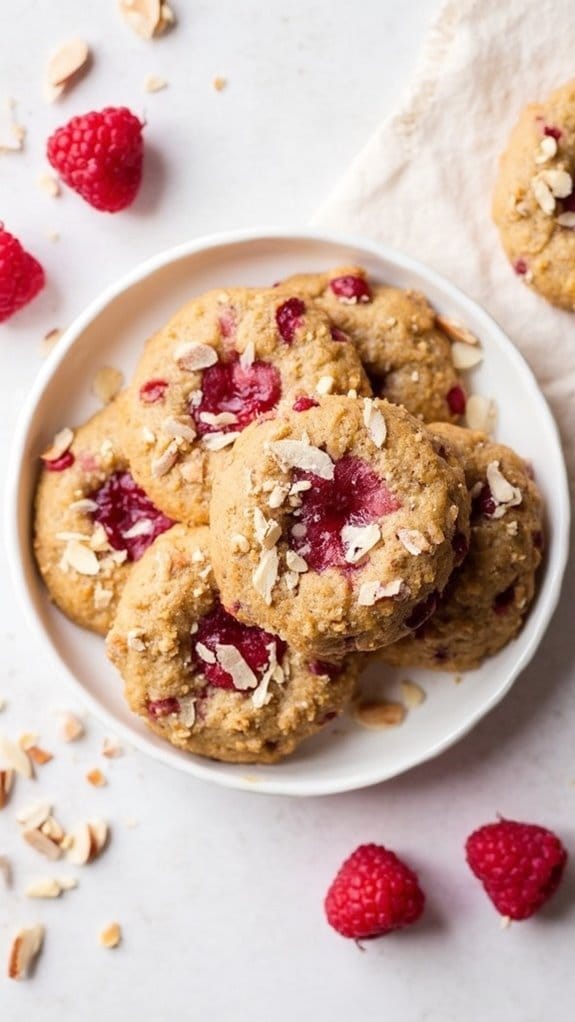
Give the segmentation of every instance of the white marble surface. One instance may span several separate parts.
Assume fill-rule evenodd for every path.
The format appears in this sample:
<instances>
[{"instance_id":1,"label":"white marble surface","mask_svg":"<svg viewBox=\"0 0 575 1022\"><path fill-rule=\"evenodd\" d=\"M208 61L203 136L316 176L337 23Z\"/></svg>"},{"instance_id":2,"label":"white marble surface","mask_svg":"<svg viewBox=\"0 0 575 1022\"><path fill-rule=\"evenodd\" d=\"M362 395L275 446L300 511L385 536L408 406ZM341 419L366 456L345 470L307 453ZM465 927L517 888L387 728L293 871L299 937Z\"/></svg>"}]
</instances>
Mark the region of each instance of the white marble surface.
<instances>
[{"instance_id":1,"label":"white marble surface","mask_svg":"<svg viewBox=\"0 0 575 1022\"><path fill-rule=\"evenodd\" d=\"M43 654L15 603L3 560L0 568L1 638L0 696L8 701L0 720L3 735L34 729L58 757L41 771L41 785L19 782L11 806L0 815L0 851L14 859L15 885L10 893L0 889L0 1017L8 1020L137 1019L148 1022L174 1017L250 1020L331 1019L535 1022L572 1019L575 976L572 963L575 883L571 874L557 899L536 920L500 931L497 917L466 870L461 849L467 832L497 812L555 826L575 855L575 762L573 755L572 581L537 659L501 705L461 744L430 765L370 791L319 800L299 801L221 791L172 772L132 752L108 764L98 756L104 732L95 720L87 721L87 738L71 747L58 743L56 709L74 705L60 678L45 666ZM14 95L30 135L25 155L0 158L0 216L43 260L51 282L41 299L0 331L1 465L21 401L40 364L38 341L50 327L66 325L103 287L147 255L201 232L258 224L304 224L406 82L437 0L359 0L353 4L303 0L173 0L182 24L169 38L146 45L118 21L113 0L86 5L70 0L18 0L0 13L0 94ZM71 193L52 201L36 187L45 137L54 126L77 111L122 101L147 114L150 161L141 196L132 211L111 219L91 210ZM386 842L416 865L428 894L428 912L419 928L357 949L328 930L322 915L322 895L340 861L357 843L368 840ZM37 797L52 797L64 823L103 814L114 828L112 844L100 862L80 872L80 886L57 903L30 903L21 893L30 877L57 872L21 843L14 824L14 809ZM48 48L75 33L92 43L96 59L91 73L59 107L45 107L40 98L40 73ZM13 928L38 919L47 926L46 945L33 982L17 985L6 981L4 962ZM122 923L125 940L118 952L98 948L98 929L115 918ZM104 762L111 783L100 792L88 788L84 770ZM170 89L153 96L143 94L142 81L150 71L167 77ZM229 77L229 87L219 95L210 84L217 73ZM54 229L62 234L57 244L45 235Z\"/></svg>"}]
</instances>

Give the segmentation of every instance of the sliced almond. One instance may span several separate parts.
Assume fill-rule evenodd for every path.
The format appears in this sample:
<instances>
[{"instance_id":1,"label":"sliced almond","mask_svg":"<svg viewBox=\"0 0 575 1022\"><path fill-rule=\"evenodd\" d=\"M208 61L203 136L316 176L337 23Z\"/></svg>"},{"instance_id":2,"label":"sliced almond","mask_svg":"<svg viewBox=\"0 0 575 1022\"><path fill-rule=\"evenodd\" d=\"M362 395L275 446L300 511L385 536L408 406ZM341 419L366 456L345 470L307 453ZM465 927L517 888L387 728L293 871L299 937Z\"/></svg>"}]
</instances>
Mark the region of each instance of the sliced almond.
<instances>
[{"instance_id":1,"label":"sliced almond","mask_svg":"<svg viewBox=\"0 0 575 1022\"><path fill-rule=\"evenodd\" d=\"M425 691L416 683L408 679L400 681L400 687L404 704L409 709L413 709L422 704L426 697Z\"/></svg>"},{"instance_id":2,"label":"sliced almond","mask_svg":"<svg viewBox=\"0 0 575 1022\"><path fill-rule=\"evenodd\" d=\"M277 509L283 505L290 490L289 484L276 484L271 491L268 500L268 506L272 509Z\"/></svg>"},{"instance_id":3,"label":"sliced almond","mask_svg":"<svg viewBox=\"0 0 575 1022\"><path fill-rule=\"evenodd\" d=\"M373 400L369 398L365 398L363 404L363 421L370 434L372 440L376 447L382 448L387 438L387 426L383 415L380 410L375 407Z\"/></svg>"},{"instance_id":4,"label":"sliced almond","mask_svg":"<svg viewBox=\"0 0 575 1022\"><path fill-rule=\"evenodd\" d=\"M0 810L4 808L7 805L12 787L14 778L14 771L11 769L0 770Z\"/></svg>"},{"instance_id":5,"label":"sliced almond","mask_svg":"<svg viewBox=\"0 0 575 1022\"><path fill-rule=\"evenodd\" d=\"M383 701L381 702L368 702L360 703L355 707L354 714L356 720L365 727L373 729L378 729L397 726L403 722L406 713L405 708L401 703Z\"/></svg>"},{"instance_id":6,"label":"sliced almond","mask_svg":"<svg viewBox=\"0 0 575 1022\"><path fill-rule=\"evenodd\" d=\"M101 751L103 756L110 759L119 757L123 755L123 748L116 737L106 737L104 740Z\"/></svg>"},{"instance_id":7,"label":"sliced almond","mask_svg":"<svg viewBox=\"0 0 575 1022\"><path fill-rule=\"evenodd\" d=\"M571 174L563 169L550 169L541 172L539 176L549 187L554 197L562 199L568 197L573 192L573 180Z\"/></svg>"},{"instance_id":8,"label":"sliced almond","mask_svg":"<svg viewBox=\"0 0 575 1022\"><path fill-rule=\"evenodd\" d=\"M269 607L272 602L272 592L278 577L278 570L279 562L277 548L274 546L269 549L263 550L258 564L252 575L253 586Z\"/></svg>"},{"instance_id":9,"label":"sliced almond","mask_svg":"<svg viewBox=\"0 0 575 1022\"><path fill-rule=\"evenodd\" d=\"M120 944L122 935L119 923L113 922L99 933L99 944L105 948L110 949L116 948Z\"/></svg>"},{"instance_id":10,"label":"sliced almond","mask_svg":"<svg viewBox=\"0 0 575 1022\"><path fill-rule=\"evenodd\" d=\"M146 75L144 82L144 91L148 93L156 93L163 90L168 87L168 82L163 78L153 74Z\"/></svg>"},{"instance_id":11,"label":"sliced almond","mask_svg":"<svg viewBox=\"0 0 575 1022\"><path fill-rule=\"evenodd\" d=\"M478 338L466 327L457 321L438 315L436 315L436 322L439 328L454 342L460 342L472 346L479 345Z\"/></svg>"},{"instance_id":12,"label":"sliced almond","mask_svg":"<svg viewBox=\"0 0 575 1022\"><path fill-rule=\"evenodd\" d=\"M195 651L202 661L208 664L216 664L216 656L214 651L201 642L197 642L195 646Z\"/></svg>"},{"instance_id":13,"label":"sliced almond","mask_svg":"<svg viewBox=\"0 0 575 1022\"><path fill-rule=\"evenodd\" d=\"M255 345L253 340L249 340L240 356L240 364L243 370L249 369L252 365L255 359Z\"/></svg>"},{"instance_id":14,"label":"sliced almond","mask_svg":"<svg viewBox=\"0 0 575 1022\"><path fill-rule=\"evenodd\" d=\"M499 461L493 461L488 464L486 474L488 484L494 499L498 504L506 504L512 506L518 505L521 501L521 491L510 483L505 477L501 471Z\"/></svg>"},{"instance_id":15,"label":"sliced almond","mask_svg":"<svg viewBox=\"0 0 575 1022\"><path fill-rule=\"evenodd\" d=\"M479 364L483 358L483 352L477 347L473 347L463 342L457 341L452 344L451 351L453 364L455 369L464 371L472 368Z\"/></svg>"},{"instance_id":16,"label":"sliced almond","mask_svg":"<svg viewBox=\"0 0 575 1022\"><path fill-rule=\"evenodd\" d=\"M177 346L173 354L174 359L180 368L190 372L195 372L203 370L212 366L218 361L218 354L215 348L210 345L194 342L186 342Z\"/></svg>"},{"instance_id":17,"label":"sliced almond","mask_svg":"<svg viewBox=\"0 0 575 1022\"><path fill-rule=\"evenodd\" d=\"M61 193L60 183L56 177L49 173L45 172L38 179L38 184L46 194L53 198L59 197Z\"/></svg>"},{"instance_id":18,"label":"sliced almond","mask_svg":"<svg viewBox=\"0 0 575 1022\"><path fill-rule=\"evenodd\" d=\"M372 606L380 600L386 598L392 598L401 594L404 587L404 581L398 578L384 584L379 581L368 581L361 584L359 589L358 598L358 605L363 606Z\"/></svg>"},{"instance_id":19,"label":"sliced almond","mask_svg":"<svg viewBox=\"0 0 575 1022\"><path fill-rule=\"evenodd\" d=\"M225 433L221 432L206 433L202 438L202 444L204 448L210 451L219 451L233 444L240 434L239 431L230 431Z\"/></svg>"},{"instance_id":20,"label":"sliced almond","mask_svg":"<svg viewBox=\"0 0 575 1022\"><path fill-rule=\"evenodd\" d=\"M258 679L235 645L227 644L218 644L215 649L217 661L224 671L228 673L232 678L235 689L242 691L255 688L258 684Z\"/></svg>"},{"instance_id":21,"label":"sliced almond","mask_svg":"<svg viewBox=\"0 0 575 1022\"><path fill-rule=\"evenodd\" d=\"M31 762L26 752L17 745L4 737L0 735L0 755L7 764L9 768L27 779L33 778L33 770Z\"/></svg>"},{"instance_id":22,"label":"sliced almond","mask_svg":"<svg viewBox=\"0 0 575 1022\"><path fill-rule=\"evenodd\" d=\"M98 768L94 768L86 774L86 779L92 786L97 787L103 787L107 785L107 780L104 774Z\"/></svg>"},{"instance_id":23,"label":"sliced almond","mask_svg":"<svg viewBox=\"0 0 575 1022\"><path fill-rule=\"evenodd\" d=\"M482 395L472 395L468 397L466 405L466 423L469 428L487 433L491 433L495 427L496 417L496 407L494 401Z\"/></svg>"},{"instance_id":24,"label":"sliced almond","mask_svg":"<svg viewBox=\"0 0 575 1022\"><path fill-rule=\"evenodd\" d=\"M36 827L22 830L22 837L32 848L52 861L59 859L62 853L59 844L53 840Z\"/></svg>"},{"instance_id":25,"label":"sliced almond","mask_svg":"<svg viewBox=\"0 0 575 1022\"><path fill-rule=\"evenodd\" d=\"M49 59L46 70L46 81L49 87L56 88L69 84L76 74L86 67L90 57L89 47L85 41L79 38L74 38L61 44Z\"/></svg>"},{"instance_id":26,"label":"sliced almond","mask_svg":"<svg viewBox=\"0 0 575 1022\"><path fill-rule=\"evenodd\" d=\"M397 537L403 546L411 555L416 556L431 549L431 545L428 539L417 529L411 529L401 528L397 530Z\"/></svg>"},{"instance_id":27,"label":"sliced almond","mask_svg":"<svg viewBox=\"0 0 575 1022\"><path fill-rule=\"evenodd\" d=\"M36 745L32 745L27 750L27 754L34 764L39 765L45 765L53 759L53 755L46 750Z\"/></svg>"},{"instance_id":28,"label":"sliced almond","mask_svg":"<svg viewBox=\"0 0 575 1022\"><path fill-rule=\"evenodd\" d=\"M0 875L2 875L4 886L9 889L12 885L13 876L11 863L7 856L3 855L0 855Z\"/></svg>"},{"instance_id":29,"label":"sliced almond","mask_svg":"<svg viewBox=\"0 0 575 1022\"><path fill-rule=\"evenodd\" d=\"M162 0L160 14L160 19L158 23L154 34L157 36L161 35L173 27L176 22L175 14L169 5L166 0Z\"/></svg>"},{"instance_id":30,"label":"sliced almond","mask_svg":"<svg viewBox=\"0 0 575 1022\"><path fill-rule=\"evenodd\" d=\"M341 533L341 537L344 549L345 560L351 564L355 564L362 560L369 552L381 539L381 530L377 524L372 523L366 526L355 526L347 525L342 528Z\"/></svg>"},{"instance_id":31,"label":"sliced almond","mask_svg":"<svg viewBox=\"0 0 575 1022\"><path fill-rule=\"evenodd\" d=\"M157 32L161 16L161 0L118 0L119 9L124 19L131 29L143 39L151 40Z\"/></svg>"},{"instance_id":32,"label":"sliced almond","mask_svg":"<svg viewBox=\"0 0 575 1022\"><path fill-rule=\"evenodd\" d=\"M335 382L334 376L329 375L324 375L318 381L315 390L320 395L326 395L332 393Z\"/></svg>"},{"instance_id":33,"label":"sliced almond","mask_svg":"<svg viewBox=\"0 0 575 1022\"><path fill-rule=\"evenodd\" d=\"M280 684L284 681L284 673L281 667L277 662L275 643L270 643L267 647L269 657L267 666L259 684L252 694L251 698L253 706L257 709L261 708L269 702L271 698L271 694L268 687L273 679Z\"/></svg>"},{"instance_id":34,"label":"sliced almond","mask_svg":"<svg viewBox=\"0 0 575 1022\"><path fill-rule=\"evenodd\" d=\"M74 714L67 712L62 718L60 732L60 736L63 741L68 742L75 741L84 736L85 732L85 728L83 722Z\"/></svg>"},{"instance_id":35,"label":"sliced almond","mask_svg":"<svg viewBox=\"0 0 575 1022\"><path fill-rule=\"evenodd\" d=\"M146 648L146 643L144 637L145 633L143 629L139 628L135 628L128 630L126 637L127 647L132 650L139 653L144 652Z\"/></svg>"},{"instance_id":36,"label":"sliced almond","mask_svg":"<svg viewBox=\"0 0 575 1022\"><path fill-rule=\"evenodd\" d=\"M167 435L174 439L182 439L189 443L193 443L196 438L196 431L191 423L190 419L177 418L176 416L168 416L162 422L162 431Z\"/></svg>"},{"instance_id":37,"label":"sliced almond","mask_svg":"<svg viewBox=\"0 0 575 1022\"><path fill-rule=\"evenodd\" d=\"M22 808L17 812L16 819L18 823L28 829L39 829L48 818L52 811L52 805L48 802L38 802Z\"/></svg>"},{"instance_id":38,"label":"sliced almond","mask_svg":"<svg viewBox=\"0 0 575 1022\"><path fill-rule=\"evenodd\" d=\"M199 417L202 422L215 427L233 425L237 423L237 417L234 413L226 412L218 413L202 412Z\"/></svg>"},{"instance_id":39,"label":"sliced almond","mask_svg":"<svg viewBox=\"0 0 575 1022\"><path fill-rule=\"evenodd\" d=\"M109 839L109 829L107 824L102 819L97 819L90 822L89 826L96 855L99 855L105 848Z\"/></svg>"},{"instance_id":40,"label":"sliced almond","mask_svg":"<svg viewBox=\"0 0 575 1022\"><path fill-rule=\"evenodd\" d=\"M567 211L562 213L556 217L556 223L561 226L567 228L571 229L575 228L575 212L571 211Z\"/></svg>"},{"instance_id":41,"label":"sliced almond","mask_svg":"<svg viewBox=\"0 0 575 1022\"><path fill-rule=\"evenodd\" d=\"M8 966L8 975L10 979L21 980L25 979L32 969L35 961L39 954L43 944L45 932L44 927L38 924L32 927L24 928L17 933L12 942L10 950Z\"/></svg>"},{"instance_id":42,"label":"sliced almond","mask_svg":"<svg viewBox=\"0 0 575 1022\"><path fill-rule=\"evenodd\" d=\"M119 370L110 366L102 366L96 373L92 383L92 392L103 405L109 404L122 388L124 381L124 374Z\"/></svg>"},{"instance_id":43,"label":"sliced almond","mask_svg":"<svg viewBox=\"0 0 575 1022\"><path fill-rule=\"evenodd\" d=\"M74 433L69 427L65 427L56 433L50 445L40 456L43 461L55 461L68 451L74 440Z\"/></svg>"},{"instance_id":44,"label":"sliced almond","mask_svg":"<svg viewBox=\"0 0 575 1022\"><path fill-rule=\"evenodd\" d=\"M59 897L63 889L56 878L44 877L46 878L40 878L32 882L25 888L24 893L26 897L36 899L53 899Z\"/></svg>"},{"instance_id":45,"label":"sliced almond","mask_svg":"<svg viewBox=\"0 0 575 1022\"><path fill-rule=\"evenodd\" d=\"M246 536L242 534L235 534L231 536L230 545L232 553L240 553L244 554L249 552L250 548L250 543Z\"/></svg>"},{"instance_id":46,"label":"sliced almond","mask_svg":"<svg viewBox=\"0 0 575 1022\"><path fill-rule=\"evenodd\" d=\"M151 467L152 475L156 478L161 478L167 474L172 468L176 462L179 456L179 449L176 441L171 441L161 455L152 460Z\"/></svg>"},{"instance_id":47,"label":"sliced almond","mask_svg":"<svg viewBox=\"0 0 575 1022\"><path fill-rule=\"evenodd\" d=\"M61 846L66 834L63 829L51 813L40 827L41 832L57 844Z\"/></svg>"},{"instance_id":48,"label":"sliced almond","mask_svg":"<svg viewBox=\"0 0 575 1022\"><path fill-rule=\"evenodd\" d=\"M541 140L534 158L536 164L543 164L547 162L557 154L558 144L556 139L552 136L544 136Z\"/></svg>"},{"instance_id":49,"label":"sliced almond","mask_svg":"<svg viewBox=\"0 0 575 1022\"><path fill-rule=\"evenodd\" d=\"M292 550L287 550L285 557L288 569L297 573L304 573L308 571L308 565L304 558Z\"/></svg>"},{"instance_id":50,"label":"sliced almond","mask_svg":"<svg viewBox=\"0 0 575 1022\"><path fill-rule=\"evenodd\" d=\"M555 199L551 190L547 183L538 175L531 179L531 189L537 203L543 212L548 215L552 215L555 209L556 204Z\"/></svg>"},{"instance_id":51,"label":"sliced almond","mask_svg":"<svg viewBox=\"0 0 575 1022\"><path fill-rule=\"evenodd\" d=\"M78 865L86 865L97 853L97 847L89 824L80 824L70 835L72 842L71 846L67 851L67 859L72 863Z\"/></svg>"},{"instance_id":52,"label":"sliced almond","mask_svg":"<svg viewBox=\"0 0 575 1022\"><path fill-rule=\"evenodd\" d=\"M98 558L95 552L78 540L74 539L68 541L62 556L62 564L69 568L71 568L79 574L86 576L93 576L97 575L100 569Z\"/></svg>"},{"instance_id":53,"label":"sliced almond","mask_svg":"<svg viewBox=\"0 0 575 1022\"><path fill-rule=\"evenodd\" d=\"M280 467L285 471L295 468L304 471L308 471L324 479L329 480L333 479L335 467L329 454L303 440L281 440L269 442L268 447L269 451Z\"/></svg>"}]
</instances>

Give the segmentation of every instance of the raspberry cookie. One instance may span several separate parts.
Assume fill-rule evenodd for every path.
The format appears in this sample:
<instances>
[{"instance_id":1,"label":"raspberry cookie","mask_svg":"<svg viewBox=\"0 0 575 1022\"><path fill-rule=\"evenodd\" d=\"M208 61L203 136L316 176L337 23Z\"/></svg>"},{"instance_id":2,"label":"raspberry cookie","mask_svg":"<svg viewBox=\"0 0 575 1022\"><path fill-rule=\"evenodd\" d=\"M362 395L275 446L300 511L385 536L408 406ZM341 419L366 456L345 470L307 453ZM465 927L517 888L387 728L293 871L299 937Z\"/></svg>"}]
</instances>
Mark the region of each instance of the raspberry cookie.
<instances>
[{"instance_id":1,"label":"raspberry cookie","mask_svg":"<svg viewBox=\"0 0 575 1022\"><path fill-rule=\"evenodd\" d=\"M118 600L134 561L138 560L158 535L171 527L173 522L157 509L131 476L127 460L118 440L125 404L125 393L74 431L65 427L55 438L51 447L43 456L43 466L36 494L34 548L39 569L55 603L76 623L104 635L111 624Z\"/></svg>"},{"instance_id":2,"label":"raspberry cookie","mask_svg":"<svg viewBox=\"0 0 575 1022\"><path fill-rule=\"evenodd\" d=\"M208 529L179 525L160 538L134 568L120 600L117 615L107 641L108 654L124 678L128 705L161 737L188 752L230 762L274 762L292 752L302 740L320 730L321 725L341 711L351 698L357 676L359 658L351 657L339 664L308 661L289 649L281 639L259 627L247 627L223 608L210 566Z\"/></svg>"},{"instance_id":3,"label":"raspberry cookie","mask_svg":"<svg viewBox=\"0 0 575 1022\"><path fill-rule=\"evenodd\" d=\"M409 628L425 620L468 541L469 501L462 469L446 448L438 455L428 431L402 408L382 400L330 396L300 405L271 421L252 424L237 441L229 464L215 475L210 514L213 565L224 603L243 621L270 629L309 656L336 656L352 650L371 650L396 640Z\"/></svg>"},{"instance_id":4,"label":"raspberry cookie","mask_svg":"<svg viewBox=\"0 0 575 1022\"><path fill-rule=\"evenodd\" d=\"M226 463L230 448L245 427L254 419L273 414L280 407L317 392L347 393L350 389L366 395L372 392L353 345L333 337L330 320L319 308L274 290L236 289L224 292L210 292L186 304L149 343L138 366L130 392L129 407L123 438L135 478L168 515L191 524L206 522L213 464Z\"/></svg>"},{"instance_id":5,"label":"raspberry cookie","mask_svg":"<svg viewBox=\"0 0 575 1022\"><path fill-rule=\"evenodd\" d=\"M297 275L286 280L281 287L314 301L326 311L337 329L350 338L355 345L377 395L407 408L411 413L425 422L442 421L457 422L465 410L466 397L461 381L454 367L450 339L441 328L440 321L426 298L419 292L369 283L365 269L354 266L332 270L326 273Z\"/></svg>"},{"instance_id":6,"label":"raspberry cookie","mask_svg":"<svg viewBox=\"0 0 575 1022\"><path fill-rule=\"evenodd\" d=\"M545 102L528 105L521 115L510 137L507 148L502 156L493 199L493 217L498 228L504 248L517 274L550 302L570 311L575 310L575 79L552 93Z\"/></svg>"},{"instance_id":7,"label":"raspberry cookie","mask_svg":"<svg viewBox=\"0 0 575 1022\"><path fill-rule=\"evenodd\" d=\"M472 496L471 534L469 552L463 564L453 574L433 616L411 635L382 651L381 658L390 663L408 666L418 666L441 670L468 670L478 667L483 660L499 651L519 632L535 593L535 574L541 560L543 541L542 500L528 468L519 456L507 447L491 442L484 434L439 423L431 429L440 438L445 438L459 450L464 465L467 484Z\"/></svg>"}]
</instances>

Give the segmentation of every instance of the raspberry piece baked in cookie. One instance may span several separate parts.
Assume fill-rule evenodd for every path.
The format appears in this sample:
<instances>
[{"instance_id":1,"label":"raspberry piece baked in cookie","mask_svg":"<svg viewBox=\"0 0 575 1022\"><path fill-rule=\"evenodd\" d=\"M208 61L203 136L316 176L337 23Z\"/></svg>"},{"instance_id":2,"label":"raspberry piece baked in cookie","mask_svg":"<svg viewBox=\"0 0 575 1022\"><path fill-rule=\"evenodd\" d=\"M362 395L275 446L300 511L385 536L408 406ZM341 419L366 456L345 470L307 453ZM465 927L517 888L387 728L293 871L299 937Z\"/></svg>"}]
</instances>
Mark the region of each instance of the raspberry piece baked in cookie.
<instances>
[{"instance_id":1,"label":"raspberry piece baked in cookie","mask_svg":"<svg viewBox=\"0 0 575 1022\"><path fill-rule=\"evenodd\" d=\"M366 395L372 393L354 346L334 339L328 316L313 305L275 290L235 289L210 292L188 303L148 342L129 392L129 407L123 437L135 478L168 515L191 524L207 522L212 467L227 460L230 448L243 429L253 420L274 414L279 407L316 392L347 393L350 389Z\"/></svg>"},{"instance_id":2,"label":"raspberry piece baked in cookie","mask_svg":"<svg viewBox=\"0 0 575 1022\"><path fill-rule=\"evenodd\" d=\"M348 657L338 664L308 661L288 648L281 639L261 627L243 625L223 607L210 565L208 528L178 525L159 539L134 568L123 593L107 643L108 654L124 678L126 698L131 708L161 737L188 752L230 762L274 762L288 754L346 706L352 696L359 668L359 657Z\"/></svg>"},{"instance_id":3,"label":"raspberry piece baked in cookie","mask_svg":"<svg viewBox=\"0 0 575 1022\"><path fill-rule=\"evenodd\" d=\"M445 439L460 452L472 500L471 533L469 551L462 565L455 570L432 617L409 636L382 651L381 658L392 664L458 671L474 669L505 646L519 631L534 597L536 572L542 556L543 538L543 513L541 496L524 461L510 448L492 442L482 433L438 423L429 429L439 438Z\"/></svg>"},{"instance_id":4,"label":"raspberry piece baked in cookie","mask_svg":"<svg viewBox=\"0 0 575 1022\"><path fill-rule=\"evenodd\" d=\"M550 302L570 311L575 308L575 78L554 91L545 102L529 104L520 116L501 158L493 199L493 218L499 230L503 246L516 274Z\"/></svg>"},{"instance_id":5,"label":"raspberry piece baked in cookie","mask_svg":"<svg viewBox=\"0 0 575 1022\"><path fill-rule=\"evenodd\" d=\"M174 524L158 509L131 476L127 460L118 439L125 403L125 392L76 430L66 428L59 432L42 458L43 465L36 493L34 549L39 569L55 603L76 623L104 635L111 624L118 600L134 561L138 560L158 535Z\"/></svg>"},{"instance_id":6,"label":"raspberry piece baked in cookie","mask_svg":"<svg viewBox=\"0 0 575 1022\"><path fill-rule=\"evenodd\" d=\"M450 339L441 328L440 321L426 298L420 292L371 283L364 269L354 266L331 270L325 273L296 275L281 283L280 287L314 301L327 312L337 331L337 336L349 337L355 345L372 384L375 394L407 408L412 414L426 422L441 421L457 422L465 410L465 391L454 366Z\"/></svg>"},{"instance_id":7,"label":"raspberry piece baked in cookie","mask_svg":"<svg viewBox=\"0 0 575 1022\"><path fill-rule=\"evenodd\" d=\"M241 620L267 628L309 656L337 656L352 650L370 650L394 641L416 622L426 619L468 540L469 500L462 469L444 443L443 456L423 426L402 408L382 400L332 396L318 397L316 405L286 412L274 420L252 424L238 439L228 465L215 475L210 514L213 566L224 604Z\"/></svg>"}]
</instances>

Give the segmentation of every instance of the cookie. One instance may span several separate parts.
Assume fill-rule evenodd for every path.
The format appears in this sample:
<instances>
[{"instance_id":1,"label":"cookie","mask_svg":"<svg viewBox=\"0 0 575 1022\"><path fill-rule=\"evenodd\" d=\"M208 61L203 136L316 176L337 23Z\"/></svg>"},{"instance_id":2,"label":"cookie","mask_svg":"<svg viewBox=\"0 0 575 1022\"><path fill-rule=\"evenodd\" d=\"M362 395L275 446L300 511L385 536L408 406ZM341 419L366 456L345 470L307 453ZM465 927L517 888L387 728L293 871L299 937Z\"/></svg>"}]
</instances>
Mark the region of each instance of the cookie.
<instances>
[{"instance_id":1,"label":"cookie","mask_svg":"<svg viewBox=\"0 0 575 1022\"><path fill-rule=\"evenodd\" d=\"M433 308L421 293L369 282L366 271L359 266L335 269L325 273L296 275L282 282L282 290L299 294L315 302L326 311L337 329L350 338L356 347L376 395L403 406L424 422L445 421L457 422L465 410L465 390L453 362L450 338L443 330Z\"/></svg>"},{"instance_id":2,"label":"cookie","mask_svg":"<svg viewBox=\"0 0 575 1022\"><path fill-rule=\"evenodd\" d=\"M529 104L521 115L509 139L507 147L501 158L493 199L492 213L506 253L517 275L551 303L570 311L575 310L575 80L571 80L553 92L545 102Z\"/></svg>"},{"instance_id":3,"label":"cookie","mask_svg":"<svg viewBox=\"0 0 575 1022\"><path fill-rule=\"evenodd\" d=\"M245 627L223 608L210 565L208 528L178 525L158 539L133 569L120 601L115 621L107 640L108 654L124 678L126 698L131 708L161 737L187 752L231 762L274 762L288 754L346 706L352 696L358 672L358 658L349 657L339 664L308 661L288 648L282 640L258 627Z\"/></svg>"},{"instance_id":4,"label":"cookie","mask_svg":"<svg viewBox=\"0 0 575 1022\"><path fill-rule=\"evenodd\" d=\"M536 572L542 556L543 536L542 500L525 462L508 447L491 442L484 434L439 423L431 428L439 438L445 438L458 449L463 460L467 484L472 496L471 534L469 551L463 563L453 574L433 616L412 634L381 652L381 658L392 664L458 671L474 669L505 646L520 630L535 593Z\"/></svg>"},{"instance_id":5,"label":"cookie","mask_svg":"<svg viewBox=\"0 0 575 1022\"><path fill-rule=\"evenodd\" d=\"M173 522L157 509L131 476L127 460L118 439L125 406L125 392L86 423L73 431L67 427L57 435L51 449L45 452L35 500L34 550L38 566L52 598L59 608L77 624L104 635L111 624L119 598L133 564L160 533L170 528Z\"/></svg>"},{"instance_id":6,"label":"cookie","mask_svg":"<svg viewBox=\"0 0 575 1022\"><path fill-rule=\"evenodd\" d=\"M208 293L186 304L148 344L133 379L123 438L135 477L167 515L190 524L206 523L213 465L226 462L232 445L243 429L254 419L274 414L278 408L316 391L372 393L354 346L333 338L328 317L320 310L298 298L287 299L278 291L237 289Z\"/></svg>"},{"instance_id":7,"label":"cookie","mask_svg":"<svg viewBox=\"0 0 575 1022\"><path fill-rule=\"evenodd\" d=\"M228 465L215 475L210 514L212 561L224 604L242 621L269 629L309 656L336 656L355 650L371 650L396 640L409 628L426 618L468 541L469 501L461 465L406 410L387 401L325 395L300 411L288 411L274 420L250 424L237 441ZM445 450L438 454L433 444Z\"/></svg>"}]
</instances>

